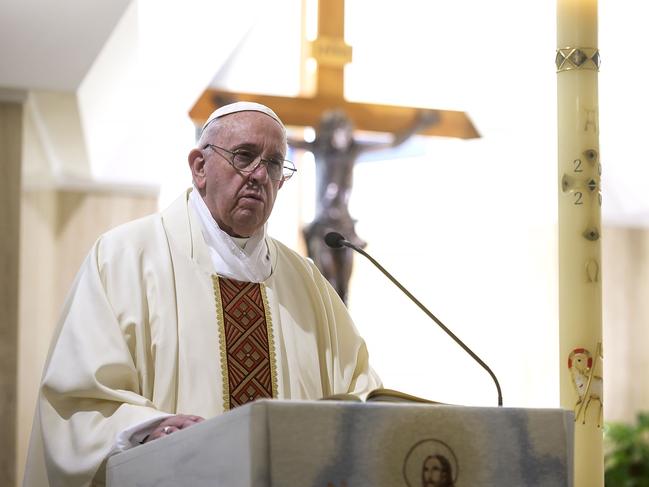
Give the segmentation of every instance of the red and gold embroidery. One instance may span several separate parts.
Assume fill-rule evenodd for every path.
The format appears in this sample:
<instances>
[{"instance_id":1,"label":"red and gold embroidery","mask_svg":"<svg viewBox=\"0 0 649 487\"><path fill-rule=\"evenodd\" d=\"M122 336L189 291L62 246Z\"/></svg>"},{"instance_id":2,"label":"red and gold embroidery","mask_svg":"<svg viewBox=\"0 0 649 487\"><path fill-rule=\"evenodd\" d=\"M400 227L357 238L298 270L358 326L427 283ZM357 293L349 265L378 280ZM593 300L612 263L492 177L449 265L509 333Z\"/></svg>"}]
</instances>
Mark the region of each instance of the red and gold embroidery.
<instances>
[{"instance_id":1,"label":"red and gold embroidery","mask_svg":"<svg viewBox=\"0 0 649 487\"><path fill-rule=\"evenodd\" d=\"M261 398L276 397L277 384L272 327L267 301L262 284L237 281L215 276L214 281L219 329L223 378L224 409L227 410Z\"/></svg>"}]
</instances>

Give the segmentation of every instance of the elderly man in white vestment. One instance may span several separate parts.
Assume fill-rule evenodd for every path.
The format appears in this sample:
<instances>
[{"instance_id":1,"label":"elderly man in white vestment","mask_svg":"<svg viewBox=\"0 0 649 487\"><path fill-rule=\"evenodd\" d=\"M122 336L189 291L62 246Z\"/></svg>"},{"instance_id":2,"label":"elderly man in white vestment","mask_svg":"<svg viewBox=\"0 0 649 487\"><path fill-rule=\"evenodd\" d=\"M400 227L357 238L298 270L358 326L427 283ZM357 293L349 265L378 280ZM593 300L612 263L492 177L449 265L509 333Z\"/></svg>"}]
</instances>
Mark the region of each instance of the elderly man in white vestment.
<instances>
[{"instance_id":1,"label":"elderly man in white vestment","mask_svg":"<svg viewBox=\"0 0 649 487\"><path fill-rule=\"evenodd\" d=\"M43 375L25 478L25 485L83 486L104 484L105 459L112 454L164 436L258 398L313 399L340 393L363 394L381 385L368 363L368 352L343 303L312 263L266 235L266 224L279 190L295 169L285 158L287 148L285 128L275 113L263 105L241 102L220 108L211 115L188 158L194 185L163 212L121 226L100 237L83 263L65 305Z\"/></svg>"}]
</instances>

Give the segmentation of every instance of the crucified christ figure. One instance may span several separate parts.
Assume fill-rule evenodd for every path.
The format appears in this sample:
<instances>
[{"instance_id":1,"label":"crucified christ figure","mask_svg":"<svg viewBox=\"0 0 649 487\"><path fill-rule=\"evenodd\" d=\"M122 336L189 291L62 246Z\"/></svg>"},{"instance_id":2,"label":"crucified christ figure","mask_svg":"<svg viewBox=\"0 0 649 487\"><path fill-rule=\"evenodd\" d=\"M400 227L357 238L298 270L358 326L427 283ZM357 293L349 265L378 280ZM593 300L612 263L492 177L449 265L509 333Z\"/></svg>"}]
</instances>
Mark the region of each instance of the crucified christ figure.
<instances>
[{"instance_id":1,"label":"crucified christ figure","mask_svg":"<svg viewBox=\"0 0 649 487\"><path fill-rule=\"evenodd\" d=\"M289 138L288 143L291 147L310 151L314 154L316 165L317 200L315 219L303 230L309 255L345 303L347 299L348 284L352 269L352 252L350 248L332 249L324 244L324 236L331 231L338 232L355 245L363 248L367 244L355 233L355 221L349 213L348 205L352 187L354 165L359 156L365 152L374 151L398 146L417 132L439 121L438 113L433 110L420 110L412 125L401 133L394 134L391 142L365 142L355 139L353 124L344 111L336 109L326 112L322 115L315 139L311 142Z\"/></svg>"}]
</instances>

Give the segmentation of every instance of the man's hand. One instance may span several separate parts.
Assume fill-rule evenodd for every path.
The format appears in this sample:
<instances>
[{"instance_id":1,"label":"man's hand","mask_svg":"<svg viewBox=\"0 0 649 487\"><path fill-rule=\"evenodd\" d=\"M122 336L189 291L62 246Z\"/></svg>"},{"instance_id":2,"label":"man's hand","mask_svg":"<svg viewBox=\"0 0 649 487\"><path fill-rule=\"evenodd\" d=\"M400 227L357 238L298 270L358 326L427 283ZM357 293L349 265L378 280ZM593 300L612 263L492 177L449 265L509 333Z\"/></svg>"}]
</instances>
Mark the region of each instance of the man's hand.
<instances>
[{"instance_id":1,"label":"man's hand","mask_svg":"<svg viewBox=\"0 0 649 487\"><path fill-rule=\"evenodd\" d=\"M204 420L202 417L193 415L186 415L181 414L172 416L166 418L158 424L158 425L141 443L147 443L154 440L168 435L176 431L187 428Z\"/></svg>"}]
</instances>

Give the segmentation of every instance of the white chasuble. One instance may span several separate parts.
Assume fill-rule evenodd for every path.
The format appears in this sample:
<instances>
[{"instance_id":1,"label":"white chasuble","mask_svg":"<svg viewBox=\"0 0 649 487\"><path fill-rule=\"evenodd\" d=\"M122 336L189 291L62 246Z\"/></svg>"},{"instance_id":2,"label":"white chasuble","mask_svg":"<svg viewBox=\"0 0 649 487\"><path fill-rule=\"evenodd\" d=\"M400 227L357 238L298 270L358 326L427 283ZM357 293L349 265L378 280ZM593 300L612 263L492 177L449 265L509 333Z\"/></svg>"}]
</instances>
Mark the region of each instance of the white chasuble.
<instances>
[{"instance_id":1,"label":"white chasuble","mask_svg":"<svg viewBox=\"0 0 649 487\"><path fill-rule=\"evenodd\" d=\"M136 424L168 414L194 414L209 418L222 413L230 407L224 329L217 277L196 217L188 206L188 191L163 212L123 225L100 237L81 267L65 305L43 375L25 475L25 486L64 486L101 485L104 481L103 465L119 433ZM268 363L273 397L285 399L315 399L332 394L349 392L363 395L381 384L369 365L366 347L338 296L314 265L277 241L266 238L273 268L270 277L259 284L266 314L269 351Z\"/></svg>"}]
</instances>

